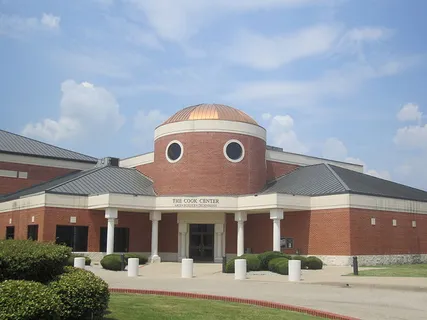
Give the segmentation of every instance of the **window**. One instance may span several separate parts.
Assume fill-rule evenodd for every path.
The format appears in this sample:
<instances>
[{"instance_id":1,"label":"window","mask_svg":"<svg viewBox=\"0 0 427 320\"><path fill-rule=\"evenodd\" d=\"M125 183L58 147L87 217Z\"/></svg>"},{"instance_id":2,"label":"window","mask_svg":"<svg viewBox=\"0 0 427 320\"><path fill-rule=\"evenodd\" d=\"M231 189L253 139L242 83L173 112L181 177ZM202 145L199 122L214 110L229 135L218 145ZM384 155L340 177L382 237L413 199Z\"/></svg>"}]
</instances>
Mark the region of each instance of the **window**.
<instances>
[{"instance_id":1,"label":"window","mask_svg":"<svg viewBox=\"0 0 427 320\"><path fill-rule=\"evenodd\" d=\"M290 249L294 248L294 239L292 238L288 238L282 237L281 240L281 249Z\"/></svg>"},{"instance_id":2,"label":"window","mask_svg":"<svg viewBox=\"0 0 427 320\"><path fill-rule=\"evenodd\" d=\"M180 160L183 154L183 146L181 142L174 140L176 141L171 141L168 145L166 149L166 157L169 162L174 163Z\"/></svg>"},{"instance_id":3,"label":"window","mask_svg":"<svg viewBox=\"0 0 427 320\"><path fill-rule=\"evenodd\" d=\"M15 227L13 226L7 226L6 229L6 239L14 239L14 237Z\"/></svg>"},{"instance_id":4,"label":"window","mask_svg":"<svg viewBox=\"0 0 427 320\"><path fill-rule=\"evenodd\" d=\"M224 154L227 159L232 162L240 162L244 157L244 148L241 142L237 140L229 140L224 146Z\"/></svg>"},{"instance_id":5,"label":"window","mask_svg":"<svg viewBox=\"0 0 427 320\"><path fill-rule=\"evenodd\" d=\"M114 252L128 252L129 250L129 228L116 228L118 227L114 228ZM100 252L106 252L107 242L107 228L105 227L101 227L100 232Z\"/></svg>"},{"instance_id":6,"label":"window","mask_svg":"<svg viewBox=\"0 0 427 320\"><path fill-rule=\"evenodd\" d=\"M27 238L27 239L32 240L38 241L38 225L28 225Z\"/></svg>"},{"instance_id":7,"label":"window","mask_svg":"<svg viewBox=\"0 0 427 320\"><path fill-rule=\"evenodd\" d=\"M62 226L58 225L56 228L56 243L65 245L72 248L73 252L87 252L88 244L88 226Z\"/></svg>"}]
</instances>

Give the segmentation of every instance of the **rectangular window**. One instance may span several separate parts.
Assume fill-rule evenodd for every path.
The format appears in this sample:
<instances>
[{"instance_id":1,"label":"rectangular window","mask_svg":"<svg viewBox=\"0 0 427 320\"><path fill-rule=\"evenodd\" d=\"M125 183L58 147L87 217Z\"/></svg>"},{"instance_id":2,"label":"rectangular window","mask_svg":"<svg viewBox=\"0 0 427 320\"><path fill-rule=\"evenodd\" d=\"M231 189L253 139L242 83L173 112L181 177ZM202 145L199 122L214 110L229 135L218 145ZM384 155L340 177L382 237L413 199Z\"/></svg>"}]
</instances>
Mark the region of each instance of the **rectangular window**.
<instances>
[{"instance_id":1,"label":"rectangular window","mask_svg":"<svg viewBox=\"0 0 427 320\"><path fill-rule=\"evenodd\" d=\"M56 243L65 245L71 247L74 252L87 252L88 246L88 226L65 226L57 225L56 230Z\"/></svg>"},{"instance_id":2,"label":"rectangular window","mask_svg":"<svg viewBox=\"0 0 427 320\"><path fill-rule=\"evenodd\" d=\"M114 230L114 252L129 252L129 228L121 228L115 227ZM107 228L105 227L101 227L100 230L100 252L106 252L107 242Z\"/></svg>"},{"instance_id":3,"label":"rectangular window","mask_svg":"<svg viewBox=\"0 0 427 320\"><path fill-rule=\"evenodd\" d=\"M281 237L281 249L290 249L294 248L294 240L293 238L289 238Z\"/></svg>"},{"instance_id":4,"label":"rectangular window","mask_svg":"<svg viewBox=\"0 0 427 320\"><path fill-rule=\"evenodd\" d=\"M15 227L13 226L7 226L6 229L6 239L14 239Z\"/></svg>"},{"instance_id":5,"label":"rectangular window","mask_svg":"<svg viewBox=\"0 0 427 320\"><path fill-rule=\"evenodd\" d=\"M28 225L27 238L27 239L32 240L38 241L38 225Z\"/></svg>"}]
</instances>

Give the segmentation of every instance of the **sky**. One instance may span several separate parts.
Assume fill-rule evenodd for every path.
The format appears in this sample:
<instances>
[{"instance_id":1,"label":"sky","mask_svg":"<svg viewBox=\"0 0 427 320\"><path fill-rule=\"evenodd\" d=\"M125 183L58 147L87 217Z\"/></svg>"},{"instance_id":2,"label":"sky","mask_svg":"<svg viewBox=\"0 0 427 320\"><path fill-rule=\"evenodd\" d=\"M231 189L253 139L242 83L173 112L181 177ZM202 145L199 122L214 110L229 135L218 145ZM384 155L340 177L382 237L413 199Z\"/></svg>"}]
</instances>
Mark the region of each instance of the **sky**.
<instances>
[{"instance_id":1,"label":"sky","mask_svg":"<svg viewBox=\"0 0 427 320\"><path fill-rule=\"evenodd\" d=\"M286 151L363 164L367 174L427 190L427 43L425 36L427 29L427 1L421 0L109 0L0 0L0 128L59 146L97 157L110 156L124 158L152 151L154 128L183 107L203 103L217 103L229 105L245 111L267 130L268 144L281 147Z\"/></svg>"}]
</instances>

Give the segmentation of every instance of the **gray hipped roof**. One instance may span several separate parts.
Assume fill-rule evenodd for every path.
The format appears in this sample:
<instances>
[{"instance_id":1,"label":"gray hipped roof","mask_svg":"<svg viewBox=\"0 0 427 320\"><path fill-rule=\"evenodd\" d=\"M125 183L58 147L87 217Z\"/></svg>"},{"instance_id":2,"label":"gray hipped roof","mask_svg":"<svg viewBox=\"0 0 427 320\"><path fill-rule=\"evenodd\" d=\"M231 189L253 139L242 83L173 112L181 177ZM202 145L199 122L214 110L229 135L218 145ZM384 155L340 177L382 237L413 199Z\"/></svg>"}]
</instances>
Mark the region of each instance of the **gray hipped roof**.
<instances>
[{"instance_id":1,"label":"gray hipped roof","mask_svg":"<svg viewBox=\"0 0 427 320\"><path fill-rule=\"evenodd\" d=\"M285 175L267 184L263 193L279 193L310 196L318 196L348 193L357 194L403 199L427 202L427 192L397 183L333 165L323 163L309 166L300 167Z\"/></svg>"},{"instance_id":2,"label":"gray hipped roof","mask_svg":"<svg viewBox=\"0 0 427 320\"><path fill-rule=\"evenodd\" d=\"M16 134L2 130L0 130L0 153L6 153L26 155L40 157L75 161L95 163L98 162L96 158L92 157L69 150L58 147L42 142L35 140Z\"/></svg>"},{"instance_id":3,"label":"gray hipped roof","mask_svg":"<svg viewBox=\"0 0 427 320\"><path fill-rule=\"evenodd\" d=\"M97 167L80 172L74 172L47 182L31 187L22 190L11 194L6 195L0 198L0 202L10 201L22 197L43 192L50 193L74 195L93 195L109 193L141 195L154 196L153 182L151 180L135 169L112 166L106 166L102 167Z\"/></svg>"}]
</instances>

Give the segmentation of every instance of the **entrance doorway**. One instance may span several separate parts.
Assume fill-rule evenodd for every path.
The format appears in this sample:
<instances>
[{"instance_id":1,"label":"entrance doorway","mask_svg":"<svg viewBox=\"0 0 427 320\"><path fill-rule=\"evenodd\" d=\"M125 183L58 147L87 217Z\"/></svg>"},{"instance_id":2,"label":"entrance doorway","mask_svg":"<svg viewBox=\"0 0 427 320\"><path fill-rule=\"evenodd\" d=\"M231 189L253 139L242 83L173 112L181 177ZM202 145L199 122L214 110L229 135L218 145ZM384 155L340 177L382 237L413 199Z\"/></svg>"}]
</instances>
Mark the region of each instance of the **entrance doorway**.
<instances>
[{"instance_id":1,"label":"entrance doorway","mask_svg":"<svg viewBox=\"0 0 427 320\"><path fill-rule=\"evenodd\" d=\"M214 262L214 224L190 224L190 232L189 251L189 255L194 261L205 262Z\"/></svg>"}]
</instances>

